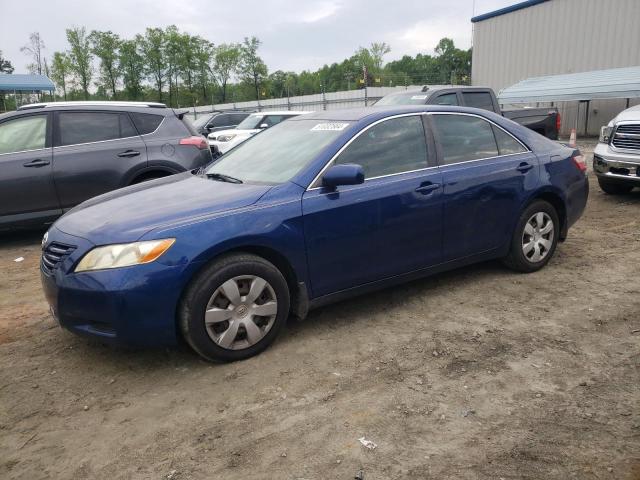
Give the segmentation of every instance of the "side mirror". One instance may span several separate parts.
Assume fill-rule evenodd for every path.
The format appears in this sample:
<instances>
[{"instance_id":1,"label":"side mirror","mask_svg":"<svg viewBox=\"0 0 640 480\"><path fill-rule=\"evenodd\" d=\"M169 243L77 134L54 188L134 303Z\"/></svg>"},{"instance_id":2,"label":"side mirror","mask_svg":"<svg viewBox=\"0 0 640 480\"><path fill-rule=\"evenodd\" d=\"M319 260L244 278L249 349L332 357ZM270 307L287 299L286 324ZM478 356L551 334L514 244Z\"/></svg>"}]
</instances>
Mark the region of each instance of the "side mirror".
<instances>
[{"instance_id":1,"label":"side mirror","mask_svg":"<svg viewBox=\"0 0 640 480\"><path fill-rule=\"evenodd\" d=\"M269 125L265 123L261 123L263 124L260 124L259 128L261 129L265 129L269 127Z\"/></svg>"},{"instance_id":2,"label":"side mirror","mask_svg":"<svg viewBox=\"0 0 640 480\"><path fill-rule=\"evenodd\" d=\"M341 164L331 166L324 174L322 178L323 187L324 186L330 189L334 189L338 186L343 185L352 185L361 184L364 182L365 176L362 166L355 164Z\"/></svg>"}]
</instances>

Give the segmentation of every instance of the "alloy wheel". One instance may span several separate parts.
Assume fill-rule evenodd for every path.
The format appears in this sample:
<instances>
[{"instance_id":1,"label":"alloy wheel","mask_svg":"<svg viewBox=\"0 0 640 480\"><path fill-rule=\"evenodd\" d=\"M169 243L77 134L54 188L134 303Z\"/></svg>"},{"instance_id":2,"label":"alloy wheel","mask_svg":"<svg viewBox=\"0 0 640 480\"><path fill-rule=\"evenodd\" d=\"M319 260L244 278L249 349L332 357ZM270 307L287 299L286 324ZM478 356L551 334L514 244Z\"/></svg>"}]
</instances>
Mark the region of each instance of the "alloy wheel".
<instances>
[{"instance_id":1,"label":"alloy wheel","mask_svg":"<svg viewBox=\"0 0 640 480\"><path fill-rule=\"evenodd\" d=\"M525 226L522 237L522 250L526 259L530 262L537 263L545 259L551 250L554 239L554 223L550 216L544 212L537 212L530 217Z\"/></svg>"}]
</instances>

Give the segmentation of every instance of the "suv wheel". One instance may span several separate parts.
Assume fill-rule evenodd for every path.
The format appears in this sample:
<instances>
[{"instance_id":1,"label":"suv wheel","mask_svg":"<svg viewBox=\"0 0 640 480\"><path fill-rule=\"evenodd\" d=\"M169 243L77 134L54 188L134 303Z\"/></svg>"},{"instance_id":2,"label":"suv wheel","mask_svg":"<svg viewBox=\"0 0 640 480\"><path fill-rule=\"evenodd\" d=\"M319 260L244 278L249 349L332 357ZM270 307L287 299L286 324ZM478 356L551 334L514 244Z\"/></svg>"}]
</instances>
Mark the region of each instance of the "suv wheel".
<instances>
[{"instance_id":1,"label":"suv wheel","mask_svg":"<svg viewBox=\"0 0 640 480\"><path fill-rule=\"evenodd\" d=\"M560 222L555 208L547 202L542 200L537 200L528 206L522 213L518 221L511 241L510 250L504 262L508 267L518 271L527 273L536 271L544 267L554 254L559 238Z\"/></svg>"},{"instance_id":2,"label":"suv wheel","mask_svg":"<svg viewBox=\"0 0 640 480\"><path fill-rule=\"evenodd\" d=\"M196 277L184 294L179 311L180 328L184 337L194 350L209 361L227 362L248 358L266 349L274 340L284 325L288 316L290 299L287 283L280 271L269 262L258 256L247 254L236 254L223 257L215 261Z\"/></svg>"},{"instance_id":3,"label":"suv wheel","mask_svg":"<svg viewBox=\"0 0 640 480\"><path fill-rule=\"evenodd\" d=\"M601 189L606 193L612 195L622 194L626 194L630 192L633 188L633 186L625 183L617 182L613 182L609 180L598 178L598 182Z\"/></svg>"}]
</instances>

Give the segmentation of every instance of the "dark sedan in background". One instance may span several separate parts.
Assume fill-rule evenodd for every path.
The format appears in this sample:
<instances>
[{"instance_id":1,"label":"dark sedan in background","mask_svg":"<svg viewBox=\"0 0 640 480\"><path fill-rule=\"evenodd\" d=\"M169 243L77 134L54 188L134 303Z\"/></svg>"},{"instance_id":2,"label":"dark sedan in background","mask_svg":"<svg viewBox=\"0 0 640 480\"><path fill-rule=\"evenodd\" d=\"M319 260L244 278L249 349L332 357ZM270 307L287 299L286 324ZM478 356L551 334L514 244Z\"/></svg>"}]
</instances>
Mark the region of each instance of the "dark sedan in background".
<instances>
[{"instance_id":1,"label":"dark sedan in background","mask_svg":"<svg viewBox=\"0 0 640 480\"><path fill-rule=\"evenodd\" d=\"M290 314L303 318L310 308L412 279L484 260L499 258L516 271L532 272L544 267L583 211L589 194L585 161L578 151L551 141L503 117L484 110L458 107L405 106L310 113L281 123L245 141L205 169L137 185L91 199L59 219L45 235L41 267L43 288L54 316L66 329L108 342L148 345L172 344L181 336L204 358L229 362L257 354L274 341Z\"/></svg>"},{"instance_id":2,"label":"dark sedan in background","mask_svg":"<svg viewBox=\"0 0 640 480\"><path fill-rule=\"evenodd\" d=\"M116 102L59 102L24 106L17 111L0 115L0 229L47 224L76 205L92 197L122 187L200 167L211 161L210 150L205 138L198 135L183 114L158 103Z\"/></svg>"}]
</instances>

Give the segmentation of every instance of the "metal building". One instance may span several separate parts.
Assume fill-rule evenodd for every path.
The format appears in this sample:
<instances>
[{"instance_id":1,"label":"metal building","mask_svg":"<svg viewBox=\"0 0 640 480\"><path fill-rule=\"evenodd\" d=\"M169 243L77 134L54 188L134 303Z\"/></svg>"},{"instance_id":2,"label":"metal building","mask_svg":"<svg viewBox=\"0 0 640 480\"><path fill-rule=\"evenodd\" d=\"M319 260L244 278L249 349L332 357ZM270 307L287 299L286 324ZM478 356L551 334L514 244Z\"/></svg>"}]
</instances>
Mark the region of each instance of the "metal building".
<instances>
[{"instance_id":1,"label":"metal building","mask_svg":"<svg viewBox=\"0 0 640 480\"><path fill-rule=\"evenodd\" d=\"M498 92L504 88L531 77L584 72L621 67L640 66L640 0L529 0L502 9L472 18L473 34L472 85L490 86ZM637 99L627 99L595 100L589 104L588 121L584 123L585 107L580 108L577 102L556 103L563 115L563 134L576 123L576 115L580 116L580 124L589 124L588 134L597 134L601 125L605 124L626 106L640 103Z\"/></svg>"}]
</instances>

